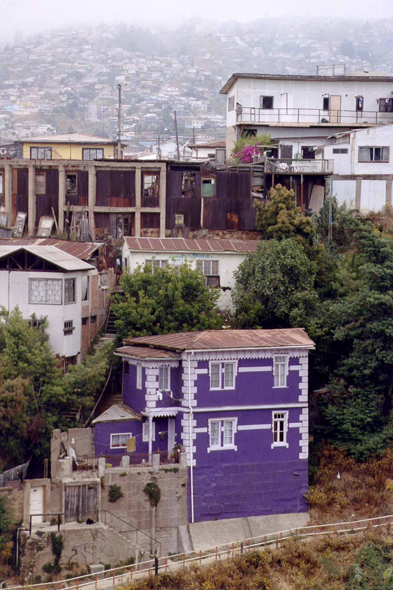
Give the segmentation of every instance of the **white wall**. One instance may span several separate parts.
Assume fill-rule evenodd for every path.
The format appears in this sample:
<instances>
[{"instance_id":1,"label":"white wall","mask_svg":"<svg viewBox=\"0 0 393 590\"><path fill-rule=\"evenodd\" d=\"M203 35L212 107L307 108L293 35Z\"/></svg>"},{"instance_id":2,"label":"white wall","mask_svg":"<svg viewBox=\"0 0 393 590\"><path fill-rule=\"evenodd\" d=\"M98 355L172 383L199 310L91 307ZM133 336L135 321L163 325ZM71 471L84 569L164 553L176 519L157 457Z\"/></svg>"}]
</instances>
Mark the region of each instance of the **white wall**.
<instances>
[{"instance_id":1,"label":"white wall","mask_svg":"<svg viewBox=\"0 0 393 590\"><path fill-rule=\"evenodd\" d=\"M346 203L349 208L355 208L356 200L356 180L338 180L334 179L333 182L332 195L337 198L338 203L340 204Z\"/></svg>"},{"instance_id":2,"label":"white wall","mask_svg":"<svg viewBox=\"0 0 393 590\"><path fill-rule=\"evenodd\" d=\"M354 113L342 113L341 124L351 124L355 122L375 124L376 118L370 112L376 113L379 109L377 98L391 98L392 82L368 81L366 76L364 80L354 81L338 80L326 78L322 80L268 80L248 78L241 78L237 80L226 97L235 96L235 106L237 101L244 107L260 108L260 96L274 96L274 108L289 109L320 109L323 117L329 119L329 112L322 110L324 95L336 95L341 96L341 110L350 111ZM363 113L358 113L357 119L355 112L355 97L360 95L364 97ZM291 114L286 115L282 112L280 123L297 122L297 115ZM227 126L236 124L236 111L227 112ZM392 121L392 113L378 113L378 122L387 121ZM266 110L262 112L264 120L272 122L277 120L277 114L270 114ZM314 123L318 122L314 116L303 115L299 121Z\"/></svg>"},{"instance_id":3,"label":"white wall","mask_svg":"<svg viewBox=\"0 0 393 590\"><path fill-rule=\"evenodd\" d=\"M29 319L34 314L39 318L47 315L48 323L49 343L54 353L64 357L79 355L81 348L81 275L89 272L77 272L73 273L8 271L2 270L0 274L0 303L9 311L18 306L24 319ZM62 304L29 304L29 278L40 279L63 279L63 291ZM64 304L64 278L76 278L76 303ZM64 335L64 321L73 320L74 329L72 335Z\"/></svg>"},{"instance_id":4,"label":"white wall","mask_svg":"<svg viewBox=\"0 0 393 590\"><path fill-rule=\"evenodd\" d=\"M393 124L385 126L356 131L351 134L353 147L352 154L352 174L393 174ZM390 153L389 162L370 162L372 163L359 162L359 147L390 147Z\"/></svg>"},{"instance_id":5,"label":"white wall","mask_svg":"<svg viewBox=\"0 0 393 590\"><path fill-rule=\"evenodd\" d=\"M125 258L128 262L127 268L133 270L138 264L143 265L146 260L151 260L154 258L157 260L168 260L173 264L182 264L186 262L190 263L192 268L196 268L196 260L219 260L219 269L221 293L218 302L219 308L224 309L233 310L231 290L222 290L225 288L234 289L235 283L234 272L245 258L246 254L236 253L219 253L215 254L193 253L167 253L161 252L154 254L154 252L141 252L130 251L125 243L123 249L123 269L125 269Z\"/></svg>"},{"instance_id":6,"label":"white wall","mask_svg":"<svg viewBox=\"0 0 393 590\"><path fill-rule=\"evenodd\" d=\"M351 145L348 143L339 143L341 144L325 145L323 149L324 153L323 155L325 159L333 160L334 164L334 174L349 175L351 174ZM337 154L333 153L333 149L347 149L349 153L345 154Z\"/></svg>"},{"instance_id":7,"label":"white wall","mask_svg":"<svg viewBox=\"0 0 393 590\"><path fill-rule=\"evenodd\" d=\"M360 207L361 211L379 211L385 206L386 202L386 180L361 180L361 203Z\"/></svg>"}]
</instances>

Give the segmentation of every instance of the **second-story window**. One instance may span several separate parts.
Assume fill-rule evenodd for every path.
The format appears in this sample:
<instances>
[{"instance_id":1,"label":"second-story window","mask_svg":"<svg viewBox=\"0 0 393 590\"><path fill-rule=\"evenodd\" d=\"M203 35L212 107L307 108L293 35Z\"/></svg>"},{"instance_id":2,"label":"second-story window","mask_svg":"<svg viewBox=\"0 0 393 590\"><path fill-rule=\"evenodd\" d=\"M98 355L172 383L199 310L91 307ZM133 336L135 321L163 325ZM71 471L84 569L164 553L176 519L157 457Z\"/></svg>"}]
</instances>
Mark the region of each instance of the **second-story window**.
<instances>
[{"instance_id":1,"label":"second-story window","mask_svg":"<svg viewBox=\"0 0 393 590\"><path fill-rule=\"evenodd\" d=\"M160 367L159 370L159 390L162 391L169 391L170 389L170 367Z\"/></svg>"},{"instance_id":2,"label":"second-story window","mask_svg":"<svg viewBox=\"0 0 393 590\"><path fill-rule=\"evenodd\" d=\"M274 387L287 387L287 356L275 356L274 359Z\"/></svg>"},{"instance_id":3,"label":"second-story window","mask_svg":"<svg viewBox=\"0 0 393 590\"><path fill-rule=\"evenodd\" d=\"M235 389L235 383L236 363L231 361L227 362L214 362L214 361L210 363L210 390L216 390Z\"/></svg>"},{"instance_id":4,"label":"second-story window","mask_svg":"<svg viewBox=\"0 0 393 590\"><path fill-rule=\"evenodd\" d=\"M228 112L233 111L235 108L235 98L234 96L230 96L229 98L228 96Z\"/></svg>"},{"instance_id":5,"label":"second-story window","mask_svg":"<svg viewBox=\"0 0 393 590\"><path fill-rule=\"evenodd\" d=\"M235 435L237 427L237 418L230 418L232 419L217 420L213 419L209 421L209 445L208 452L216 450L229 449L236 450L235 441Z\"/></svg>"},{"instance_id":6,"label":"second-story window","mask_svg":"<svg viewBox=\"0 0 393 590\"><path fill-rule=\"evenodd\" d=\"M357 95L355 104L356 110L357 112L361 112L363 111L364 101L364 97L362 96L358 96Z\"/></svg>"},{"instance_id":7,"label":"second-story window","mask_svg":"<svg viewBox=\"0 0 393 590\"><path fill-rule=\"evenodd\" d=\"M29 304L56 304L58 305L62 303L62 285L63 281L60 279L29 279Z\"/></svg>"},{"instance_id":8,"label":"second-story window","mask_svg":"<svg viewBox=\"0 0 393 590\"><path fill-rule=\"evenodd\" d=\"M142 389L142 366L139 362L137 365L137 369L136 374L137 372L136 383L136 388L138 389Z\"/></svg>"},{"instance_id":9,"label":"second-story window","mask_svg":"<svg viewBox=\"0 0 393 590\"><path fill-rule=\"evenodd\" d=\"M393 98L380 98L379 101L379 112L393 112Z\"/></svg>"},{"instance_id":10,"label":"second-story window","mask_svg":"<svg viewBox=\"0 0 393 590\"><path fill-rule=\"evenodd\" d=\"M73 278L69 279L65 279L64 304L65 303L66 304L75 303L76 299L75 294L75 280L76 279Z\"/></svg>"},{"instance_id":11,"label":"second-story window","mask_svg":"<svg viewBox=\"0 0 393 590\"><path fill-rule=\"evenodd\" d=\"M85 275L81 277L81 300L86 302L89 298L89 277Z\"/></svg>"},{"instance_id":12,"label":"second-story window","mask_svg":"<svg viewBox=\"0 0 393 590\"><path fill-rule=\"evenodd\" d=\"M274 108L274 97L272 96L260 96L260 108L262 109L269 110Z\"/></svg>"},{"instance_id":13,"label":"second-story window","mask_svg":"<svg viewBox=\"0 0 393 590\"><path fill-rule=\"evenodd\" d=\"M52 158L52 148L48 147L31 147L30 150L30 159L36 159L51 160Z\"/></svg>"},{"instance_id":14,"label":"second-story window","mask_svg":"<svg viewBox=\"0 0 393 590\"><path fill-rule=\"evenodd\" d=\"M73 320L69 320L64 322L64 335L72 335L73 331L74 331Z\"/></svg>"},{"instance_id":15,"label":"second-story window","mask_svg":"<svg viewBox=\"0 0 393 590\"><path fill-rule=\"evenodd\" d=\"M324 98L323 99L322 110L327 111L329 110L329 97L330 96L326 95L322 97Z\"/></svg>"},{"instance_id":16,"label":"second-story window","mask_svg":"<svg viewBox=\"0 0 393 590\"><path fill-rule=\"evenodd\" d=\"M103 159L104 157L104 152L103 148L83 148L82 151L82 159L85 160L90 160Z\"/></svg>"},{"instance_id":17,"label":"second-story window","mask_svg":"<svg viewBox=\"0 0 393 590\"><path fill-rule=\"evenodd\" d=\"M359 147L359 153L358 162L389 162L389 147Z\"/></svg>"}]
</instances>

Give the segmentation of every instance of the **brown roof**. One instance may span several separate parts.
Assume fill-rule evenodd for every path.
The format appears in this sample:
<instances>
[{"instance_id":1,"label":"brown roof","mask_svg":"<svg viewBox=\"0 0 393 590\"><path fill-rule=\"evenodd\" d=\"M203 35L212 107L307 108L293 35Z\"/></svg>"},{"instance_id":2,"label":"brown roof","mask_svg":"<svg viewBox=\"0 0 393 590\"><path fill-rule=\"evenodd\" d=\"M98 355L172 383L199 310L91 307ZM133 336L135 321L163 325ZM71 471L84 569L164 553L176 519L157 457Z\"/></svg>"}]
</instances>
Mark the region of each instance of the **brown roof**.
<instances>
[{"instance_id":1,"label":"brown roof","mask_svg":"<svg viewBox=\"0 0 393 590\"><path fill-rule=\"evenodd\" d=\"M228 252L242 253L255 252L258 242L257 240L242 240L220 239L196 239L174 238L145 238L125 237L126 246L131 250L154 252L200 252L204 253L213 252L215 253Z\"/></svg>"},{"instance_id":2,"label":"brown roof","mask_svg":"<svg viewBox=\"0 0 393 590\"><path fill-rule=\"evenodd\" d=\"M115 351L121 356L125 356L142 358L147 359L162 359L166 358L173 359L179 359L179 354L175 353L165 350L149 347L127 346L123 347L119 348Z\"/></svg>"},{"instance_id":3,"label":"brown roof","mask_svg":"<svg viewBox=\"0 0 393 590\"><path fill-rule=\"evenodd\" d=\"M11 246L17 245L18 246L55 246L61 250L75 257L85 261L89 260L95 251L99 248L101 244L92 242L74 242L51 238L11 238L9 239L0 239L0 245Z\"/></svg>"},{"instance_id":4,"label":"brown roof","mask_svg":"<svg viewBox=\"0 0 393 590\"><path fill-rule=\"evenodd\" d=\"M314 348L314 343L302 328L294 328L292 329L252 330L213 330L197 332L191 332L154 336L138 337L125 340L126 348L133 350L133 347L146 346L163 349L180 351L189 350L251 349L262 348L297 347Z\"/></svg>"}]
</instances>

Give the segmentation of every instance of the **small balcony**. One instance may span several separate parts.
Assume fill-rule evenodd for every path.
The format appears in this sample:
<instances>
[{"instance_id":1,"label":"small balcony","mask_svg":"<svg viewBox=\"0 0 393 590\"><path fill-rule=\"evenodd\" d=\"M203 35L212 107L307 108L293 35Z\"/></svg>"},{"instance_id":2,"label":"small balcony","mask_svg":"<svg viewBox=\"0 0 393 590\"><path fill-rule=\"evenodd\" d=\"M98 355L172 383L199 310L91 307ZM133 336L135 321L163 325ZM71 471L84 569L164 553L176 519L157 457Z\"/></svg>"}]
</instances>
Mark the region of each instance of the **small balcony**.
<instances>
[{"instance_id":1,"label":"small balcony","mask_svg":"<svg viewBox=\"0 0 393 590\"><path fill-rule=\"evenodd\" d=\"M334 161L325 159L311 159L307 160L303 159L266 159L266 173L283 175L288 174L288 175L305 174L313 175L317 174L324 175L332 175L334 168Z\"/></svg>"},{"instance_id":2,"label":"small balcony","mask_svg":"<svg viewBox=\"0 0 393 590\"><path fill-rule=\"evenodd\" d=\"M236 109L236 120L237 124L284 125L293 126L310 125L343 126L365 126L385 124L393 122L393 112L365 111L355 111L339 109L332 109L328 110L305 108L281 108L265 109L253 107L243 107Z\"/></svg>"}]
</instances>

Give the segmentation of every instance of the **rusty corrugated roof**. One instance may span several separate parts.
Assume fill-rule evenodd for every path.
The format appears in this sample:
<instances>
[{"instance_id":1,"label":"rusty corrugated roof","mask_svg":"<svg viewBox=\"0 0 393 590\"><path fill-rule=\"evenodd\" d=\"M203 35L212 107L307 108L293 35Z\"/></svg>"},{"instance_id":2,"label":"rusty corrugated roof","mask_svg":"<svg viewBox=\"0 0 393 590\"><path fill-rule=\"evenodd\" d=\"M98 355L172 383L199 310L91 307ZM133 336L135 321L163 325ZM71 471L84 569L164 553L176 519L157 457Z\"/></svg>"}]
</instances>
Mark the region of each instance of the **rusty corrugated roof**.
<instances>
[{"instance_id":1,"label":"rusty corrugated roof","mask_svg":"<svg viewBox=\"0 0 393 590\"><path fill-rule=\"evenodd\" d=\"M314 343L308 336L304 329L299 328L291 329L253 330L213 330L197 332L189 332L154 336L138 337L125 340L126 348L130 348L143 346L175 351L196 350L242 349L296 347L314 348Z\"/></svg>"},{"instance_id":2,"label":"rusty corrugated roof","mask_svg":"<svg viewBox=\"0 0 393 590\"><path fill-rule=\"evenodd\" d=\"M101 245L100 243L88 242L76 242L52 238L12 238L8 239L0 239L0 245L23 246L55 246L65 252L81 260L88 261L94 253Z\"/></svg>"},{"instance_id":3,"label":"rusty corrugated roof","mask_svg":"<svg viewBox=\"0 0 393 590\"><path fill-rule=\"evenodd\" d=\"M135 357L147 359L161 359L167 358L172 359L176 359L180 358L178 353L171 352L167 350L163 349L148 347L129 346L125 346L117 349L116 351L119 355L124 356Z\"/></svg>"},{"instance_id":4,"label":"rusty corrugated roof","mask_svg":"<svg viewBox=\"0 0 393 590\"><path fill-rule=\"evenodd\" d=\"M196 252L207 253L212 252L216 253L225 252L231 252L242 253L255 252L258 242L257 240L211 239L159 238L146 238L126 237L125 242L128 248L135 251L162 252Z\"/></svg>"}]
</instances>

